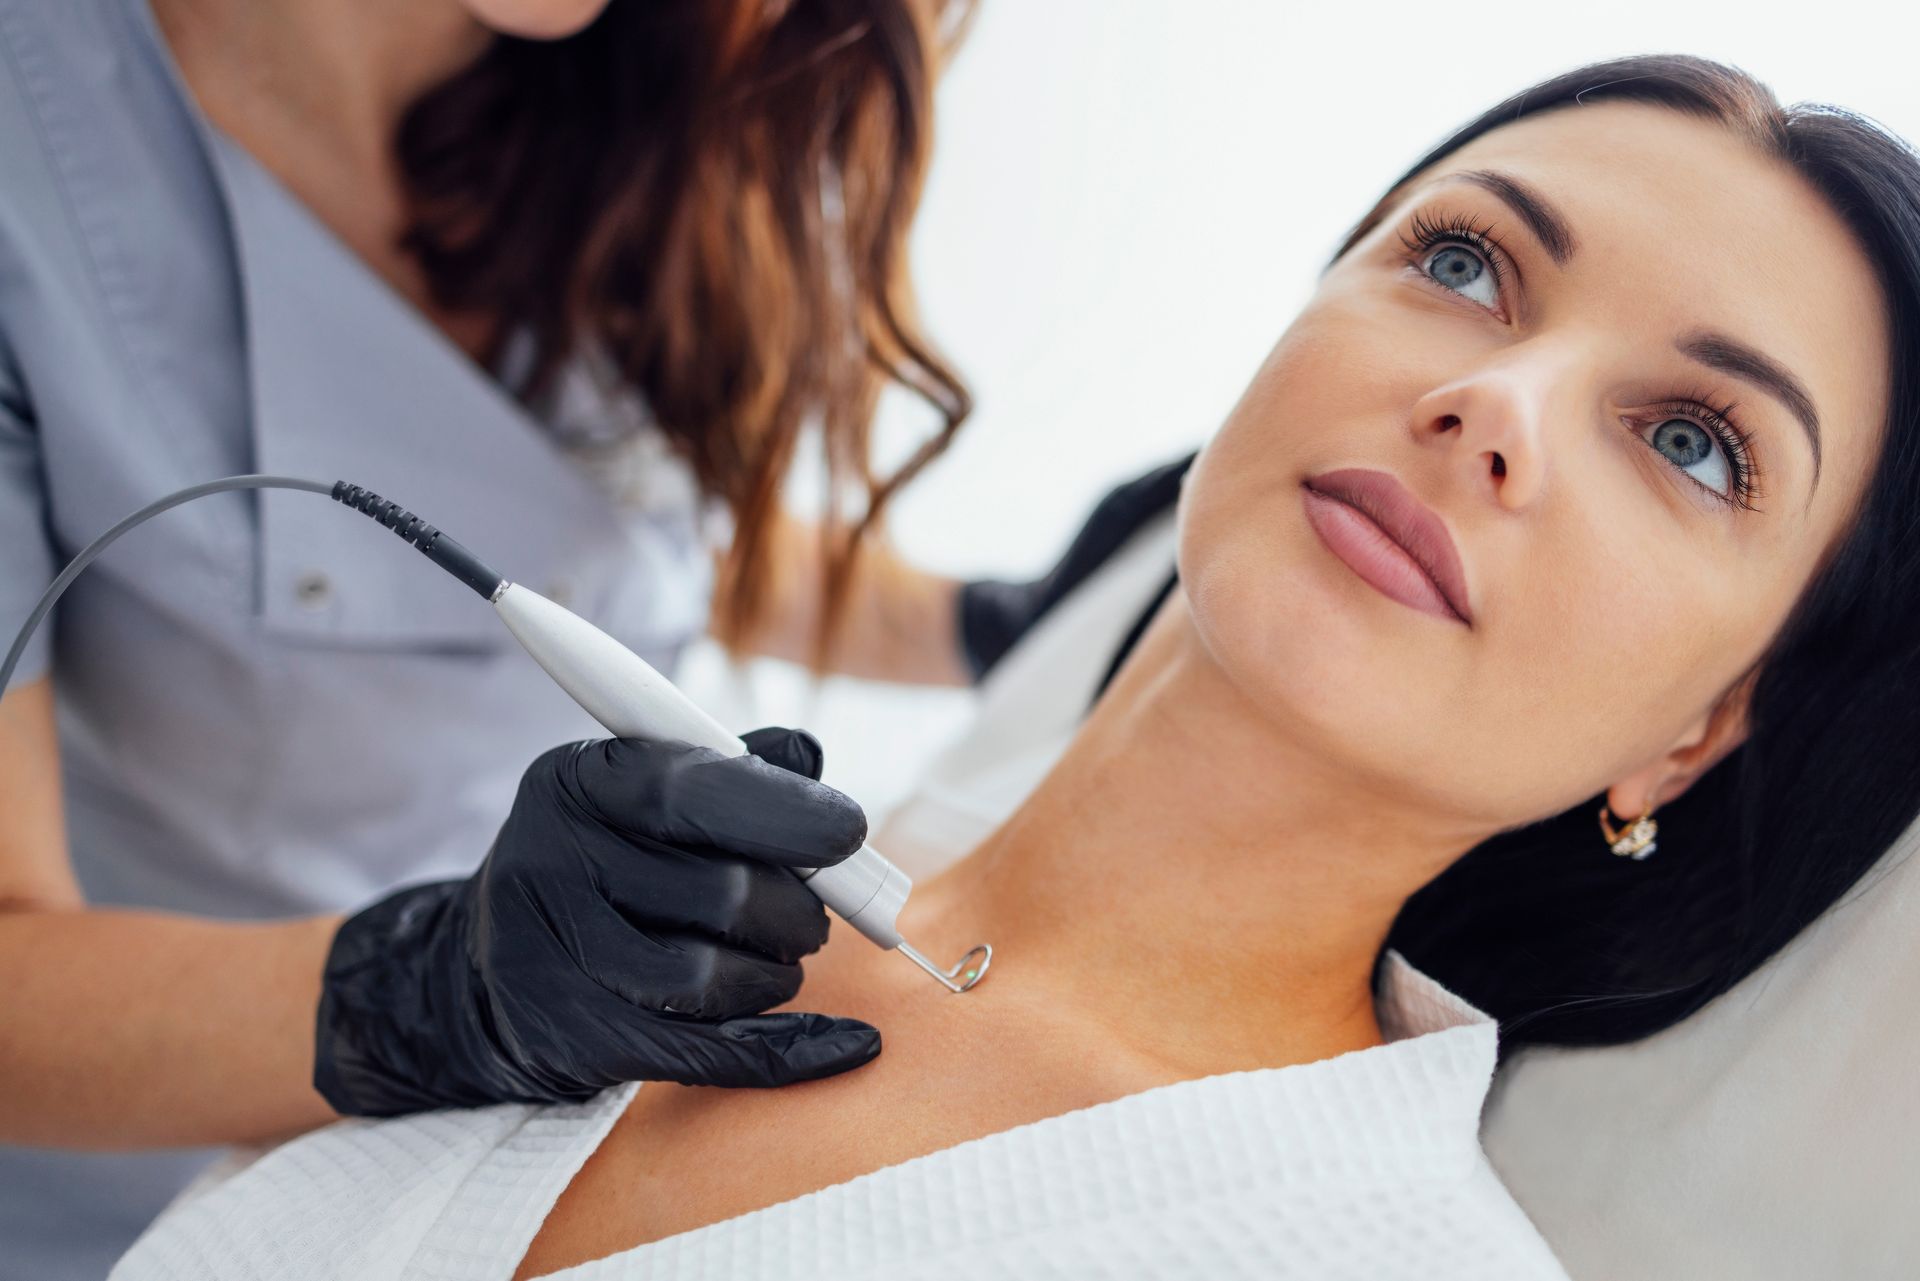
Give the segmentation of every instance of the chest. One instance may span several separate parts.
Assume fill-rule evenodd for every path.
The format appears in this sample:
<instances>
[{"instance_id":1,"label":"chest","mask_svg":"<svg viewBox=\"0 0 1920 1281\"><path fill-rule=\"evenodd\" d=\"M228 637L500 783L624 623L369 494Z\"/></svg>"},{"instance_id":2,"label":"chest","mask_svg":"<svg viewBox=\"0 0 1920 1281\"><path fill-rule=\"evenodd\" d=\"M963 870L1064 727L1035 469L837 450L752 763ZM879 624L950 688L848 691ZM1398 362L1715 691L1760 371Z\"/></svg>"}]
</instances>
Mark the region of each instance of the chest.
<instances>
[{"instance_id":1,"label":"chest","mask_svg":"<svg viewBox=\"0 0 1920 1281\"><path fill-rule=\"evenodd\" d=\"M956 1144L1122 1097L1166 1082L1137 1069L1114 1066L1062 1074L1061 1053L1088 1054L1061 1035L1036 1028L1014 1043L997 1038L998 1050L976 1038L964 1054L944 1036L887 1029L887 1047L874 1062L839 1076L773 1090L732 1090L653 1083L641 1087L627 1110L559 1198L514 1275L519 1281L760 1210Z\"/></svg>"}]
</instances>

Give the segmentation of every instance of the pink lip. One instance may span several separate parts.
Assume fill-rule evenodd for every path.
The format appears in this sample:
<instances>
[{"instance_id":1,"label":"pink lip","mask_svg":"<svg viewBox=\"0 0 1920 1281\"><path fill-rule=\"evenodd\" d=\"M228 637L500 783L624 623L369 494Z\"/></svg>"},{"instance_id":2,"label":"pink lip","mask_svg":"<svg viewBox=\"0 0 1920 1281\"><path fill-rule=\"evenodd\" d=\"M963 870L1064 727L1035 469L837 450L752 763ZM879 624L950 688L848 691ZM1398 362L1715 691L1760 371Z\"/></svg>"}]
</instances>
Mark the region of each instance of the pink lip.
<instances>
[{"instance_id":1,"label":"pink lip","mask_svg":"<svg viewBox=\"0 0 1920 1281\"><path fill-rule=\"evenodd\" d=\"M1303 497L1309 522L1326 545L1361 577L1384 594L1417 609L1472 626L1464 574L1456 547L1443 522L1390 473L1373 469L1343 468L1303 480Z\"/></svg>"}]
</instances>

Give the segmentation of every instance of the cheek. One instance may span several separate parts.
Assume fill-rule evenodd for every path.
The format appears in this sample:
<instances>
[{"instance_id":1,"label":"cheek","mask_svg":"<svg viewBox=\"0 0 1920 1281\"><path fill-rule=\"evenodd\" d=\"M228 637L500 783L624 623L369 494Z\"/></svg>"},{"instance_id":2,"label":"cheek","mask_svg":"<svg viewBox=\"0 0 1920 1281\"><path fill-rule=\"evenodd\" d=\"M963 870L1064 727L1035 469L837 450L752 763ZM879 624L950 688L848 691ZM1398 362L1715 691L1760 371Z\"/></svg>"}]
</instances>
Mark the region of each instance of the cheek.
<instances>
[{"instance_id":1,"label":"cheek","mask_svg":"<svg viewBox=\"0 0 1920 1281\"><path fill-rule=\"evenodd\" d=\"M1516 611L1510 635L1501 638L1515 682L1504 713L1515 728L1535 719L1553 732L1527 735L1545 748L1562 781L1545 796L1569 805L1665 754L1763 648L1776 620L1742 592L1732 568L1685 544L1683 532L1650 521L1644 537L1624 537L1618 526L1593 530L1562 545L1561 553L1528 577L1538 603ZM1555 662L1540 661L1541 654L1559 655Z\"/></svg>"},{"instance_id":2,"label":"cheek","mask_svg":"<svg viewBox=\"0 0 1920 1281\"><path fill-rule=\"evenodd\" d=\"M1687 532L1649 513L1633 533L1600 516L1631 509L1632 493L1595 491L1564 505L1543 526L1526 530L1497 558L1502 585L1500 614L1479 639L1449 706L1455 721L1432 749L1459 763L1458 778L1491 812L1524 822L1562 812L1667 754L1761 650L1772 628L1743 597L1732 567L1701 549L1686 546Z\"/></svg>"}]
</instances>

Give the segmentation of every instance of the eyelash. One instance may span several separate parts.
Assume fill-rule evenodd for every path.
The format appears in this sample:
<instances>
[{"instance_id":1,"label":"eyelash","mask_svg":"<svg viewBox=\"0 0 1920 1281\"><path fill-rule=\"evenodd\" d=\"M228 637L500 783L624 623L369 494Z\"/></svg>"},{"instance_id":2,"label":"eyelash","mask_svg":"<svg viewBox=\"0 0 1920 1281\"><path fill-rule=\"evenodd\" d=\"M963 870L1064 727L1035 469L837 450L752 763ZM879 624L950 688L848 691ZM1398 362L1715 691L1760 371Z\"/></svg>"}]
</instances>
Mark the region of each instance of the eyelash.
<instances>
[{"instance_id":1,"label":"eyelash","mask_svg":"<svg viewBox=\"0 0 1920 1281\"><path fill-rule=\"evenodd\" d=\"M1686 417L1698 423L1716 438L1728 460L1732 476L1732 493L1723 495L1682 470L1680 474L1713 499L1725 505L1758 510L1753 501L1757 495L1759 470L1754 462L1750 434L1737 423L1735 404L1713 405L1711 393L1700 390L1678 392L1675 399L1656 408L1663 416L1652 421L1655 427L1675 416ZM1424 258L1444 243L1461 243L1479 253L1492 271L1496 292L1504 298L1508 276L1505 250L1492 235L1489 227L1479 225L1469 216L1457 214L1437 223L1420 211L1413 219L1411 236L1402 232L1398 238L1408 251L1406 261L1427 281L1455 296L1462 296L1425 273Z\"/></svg>"}]
</instances>

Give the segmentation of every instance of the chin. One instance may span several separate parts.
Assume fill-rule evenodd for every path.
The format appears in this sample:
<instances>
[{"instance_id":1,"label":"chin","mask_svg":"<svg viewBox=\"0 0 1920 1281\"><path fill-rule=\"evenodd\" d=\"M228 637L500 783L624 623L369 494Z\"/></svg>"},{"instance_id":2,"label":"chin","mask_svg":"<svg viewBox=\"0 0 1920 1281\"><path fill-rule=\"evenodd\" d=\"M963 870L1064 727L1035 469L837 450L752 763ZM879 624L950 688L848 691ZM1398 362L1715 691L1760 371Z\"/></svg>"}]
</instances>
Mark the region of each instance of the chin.
<instances>
[{"instance_id":1,"label":"chin","mask_svg":"<svg viewBox=\"0 0 1920 1281\"><path fill-rule=\"evenodd\" d=\"M575 34L587 27L605 10L610 0L463 0L473 16L487 27L501 34L524 39L561 39Z\"/></svg>"}]
</instances>

